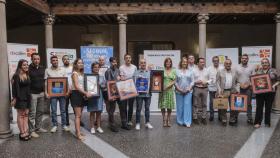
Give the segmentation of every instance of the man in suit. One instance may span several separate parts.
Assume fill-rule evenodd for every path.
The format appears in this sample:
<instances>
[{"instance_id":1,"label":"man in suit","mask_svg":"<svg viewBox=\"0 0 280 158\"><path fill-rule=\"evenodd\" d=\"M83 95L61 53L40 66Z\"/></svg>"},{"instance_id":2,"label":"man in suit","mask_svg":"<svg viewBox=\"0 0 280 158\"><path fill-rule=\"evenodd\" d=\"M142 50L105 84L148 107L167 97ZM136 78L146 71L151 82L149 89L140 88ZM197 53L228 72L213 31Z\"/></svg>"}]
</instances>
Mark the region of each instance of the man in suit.
<instances>
[{"instance_id":1,"label":"man in suit","mask_svg":"<svg viewBox=\"0 0 280 158\"><path fill-rule=\"evenodd\" d=\"M218 71L216 79L217 79L218 97L228 97L230 101L230 94L235 93L239 93L239 85L237 79L237 73L231 67L232 63L230 59L226 59L224 63L224 68ZM226 115L227 110L225 109L219 109L218 111L219 115L219 119L225 127L227 124L227 113ZM238 111L231 110L230 113L229 125L235 125L237 122Z\"/></svg>"}]
</instances>

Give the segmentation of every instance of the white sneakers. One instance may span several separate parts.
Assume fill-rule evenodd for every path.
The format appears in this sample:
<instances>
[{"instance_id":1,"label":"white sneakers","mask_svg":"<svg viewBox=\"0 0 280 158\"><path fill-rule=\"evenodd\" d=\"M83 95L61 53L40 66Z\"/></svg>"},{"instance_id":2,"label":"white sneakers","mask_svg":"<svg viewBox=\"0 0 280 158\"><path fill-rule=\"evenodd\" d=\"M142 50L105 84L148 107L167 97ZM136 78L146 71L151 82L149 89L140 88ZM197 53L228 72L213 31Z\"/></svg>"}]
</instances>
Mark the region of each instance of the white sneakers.
<instances>
[{"instance_id":1,"label":"white sneakers","mask_svg":"<svg viewBox=\"0 0 280 158\"><path fill-rule=\"evenodd\" d=\"M100 127L97 128L95 132L95 128L93 128L95 127L91 128L90 132L93 134L95 134L97 130L98 133L104 133L103 129Z\"/></svg>"},{"instance_id":2,"label":"white sneakers","mask_svg":"<svg viewBox=\"0 0 280 158\"><path fill-rule=\"evenodd\" d=\"M57 130L57 126L53 126L50 131L51 133L55 133Z\"/></svg>"},{"instance_id":3,"label":"white sneakers","mask_svg":"<svg viewBox=\"0 0 280 158\"><path fill-rule=\"evenodd\" d=\"M137 123L135 128L136 130L140 130L140 125L141 124Z\"/></svg>"},{"instance_id":4,"label":"white sneakers","mask_svg":"<svg viewBox=\"0 0 280 158\"><path fill-rule=\"evenodd\" d=\"M31 134L31 137L36 138L40 137L39 136L36 132L31 132L30 136Z\"/></svg>"},{"instance_id":5,"label":"white sneakers","mask_svg":"<svg viewBox=\"0 0 280 158\"><path fill-rule=\"evenodd\" d=\"M133 126L133 124L130 120L127 125L129 126Z\"/></svg>"},{"instance_id":6,"label":"white sneakers","mask_svg":"<svg viewBox=\"0 0 280 158\"><path fill-rule=\"evenodd\" d=\"M149 129L153 129L153 127L149 122L145 124L145 127ZM141 124L137 123L135 128L136 130L140 130L140 125Z\"/></svg>"},{"instance_id":7,"label":"white sneakers","mask_svg":"<svg viewBox=\"0 0 280 158\"><path fill-rule=\"evenodd\" d=\"M65 126L63 128L64 131L69 132L70 131L69 127Z\"/></svg>"}]
</instances>

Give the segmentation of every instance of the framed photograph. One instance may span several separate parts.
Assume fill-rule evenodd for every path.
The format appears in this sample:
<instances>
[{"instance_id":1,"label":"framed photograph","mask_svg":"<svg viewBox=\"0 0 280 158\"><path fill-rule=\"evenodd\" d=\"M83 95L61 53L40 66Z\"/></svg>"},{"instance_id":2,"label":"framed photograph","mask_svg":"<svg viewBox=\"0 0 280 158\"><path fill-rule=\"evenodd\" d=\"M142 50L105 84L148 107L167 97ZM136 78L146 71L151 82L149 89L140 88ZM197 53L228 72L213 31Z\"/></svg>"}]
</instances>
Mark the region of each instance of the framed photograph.
<instances>
[{"instance_id":1,"label":"framed photograph","mask_svg":"<svg viewBox=\"0 0 280 158\"><path fill-rule=\"evenodd\" d=\"M119 96L116 85L116 81L108 81L107 84L107 88L108 100L111 101L115 99L119 98Z\"/></svg>"},{"instance_id":2,"label":"framed photograph","mask_svg":"<svg viewBox=\"0 0 280 158\"><path fill-rule=\"evenodd\" d=\"M247 111L247 95L235 94L231 94L231 110L243 111Z\"/></svg>"},{"instance_id":3,"label":"framed photograph","mask_svg":"<svg viewBox=\"0 0 280 158\"><path fill-rule=\"evenodd\" d=\"M229 105L228 100L229 102L228 98L214 98L213 101L213 108L216 109L228 109L228 103Z\"/></svg>"},{"instance_id":4,"label":"framed photograph","mask_svg":"<svg viewBox=\"0 0 280 158\"><path fill-rule=\"evenodd\" d=\"M139 77L135 79L135 83L137 91L141 93L149 93L149 91L150 83L149 78Z\"/></svg>"},{"instance_id":5,"label":"framed photograph","mask_svg":"<svg viewBox=\"0 0 280 158\"><path fill-rule=\"evenodd\" d=\"M124 100L138 96L138 93L135 85L133 79L126 79L128 80L120 81L116 82L117 89L120 97L120 100Z\"/></svg>"},{"instance_id":6,"label":"framed photograph","mask_svg":"<svg viewBox=\"0 0 280 158\"><path fill-rule=\"evenodd\" d=\"M151 80L150 84L151 92L155 93L159 93L163 91L164 86L163 83L164 71L160 70L151 70L151 78L150 76Z\"/></svg>"},{"instance_id":7,"label":"framed photograph","mask_svg":"<svg viewBox=\"0 0 280 158\"><path fill-rule=\"evenodd\" d=\"M99 75L97 74L85 74L84 77L84 85L85 91L86 91L93 95L94 96L100 96L99 83Z\"/></svg>"},{"instance_id":8,"label":"framed photograph","mask_svg":"<svg viewBox=\"0 0 280 158\"><path fill-rule=\"evenodd\" d=\"M255 94L265 93L272 92L272 87L270 78L268 74L262 74L260 75L255 75L251 76L251 80L253 92Z\"/></svg>"},{"instance_id":9,"label":"framed photograph","mask_svg":"<svg viewBox=\"0 0 280 158\"><path fill-rule=\"evenodd\" d=\"M47 80L47 92L50 97L57 97L66 96L66 95L68 91L68 78L66 77L48 77Z\"/></svg>"}]
</instances>

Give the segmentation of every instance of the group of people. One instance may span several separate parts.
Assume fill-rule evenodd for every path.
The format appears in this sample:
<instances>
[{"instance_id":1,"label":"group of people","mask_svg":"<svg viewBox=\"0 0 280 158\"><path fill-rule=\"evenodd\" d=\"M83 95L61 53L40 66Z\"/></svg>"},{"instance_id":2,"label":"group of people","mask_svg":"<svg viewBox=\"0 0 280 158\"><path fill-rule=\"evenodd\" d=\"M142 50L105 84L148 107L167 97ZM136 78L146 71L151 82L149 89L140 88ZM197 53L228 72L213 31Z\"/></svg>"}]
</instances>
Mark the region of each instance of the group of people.
<instances>
[{"instance_id":1,"label":"group of people","mask_svg":"<svg viewBox=\"0 0 280 158\"><path fill-rule=\"evenodd\" d=\"M17 110L18 115L17 121L20 132L19 138L24 141L28 140L32 137L39 137L38 132L47 132L42 126L42 116L44 112L44 97L50 100L52 126L50 132L56 132L58 127L57 118L57 102L59 102L62 129L69 132L69 118L68 109L70 102L75 115L75 123L76 135L79 140L85 140L84 135L80 130L82 113L85 106L90 114L90 131L93 135L96 132L103 133L101 126L101 114L103 110L103 106L105 103L108 116L109 127L112 132L118 132L118 128L115 122L114 115L117 104L119 108L121 121L121 129L130 130L133 125L132 121L134 102L136 102L136 120L135 129L140 131L141 125L141 114L143 103L145 108L145 128L152 129L153 127L150 121L150 108L152 92L140 92L137 97L124 100L117 98L110 100L108 98L108 92L107 81L119 81L133 78L135 79L141 77L151 80L150 72L151 66L148 66L145 59L139 59L139 69L131 63L131 55L127 54L124 57L125 63L118 68L118 63L116 58L110 57L110 66L107 66L104 57L100 56L98 61L91 64L91 73L99 76L99 85L100 95L97 97L86 91L84 85L84 64L82 59L77 59L71 64L67 55L62 58L63 66L59 68L59 61L57 56L51 56L51 67L46 69L40 65L40 54L34 53L31 57L32 62L29 66L27 60L19 60L17 69L12 79L12 90L13 98L11 103ZM177 69L174 68L171 58L164 59L164 75L163 79L164 85L163 91L159 95L158 104L162 114L164 127L171 127L171 113L176 103L176 120L178 125L190 127L192 123L197 124L207 124L207 97L209 92L210 100L210 114L209 121L213 121L214 117L213 99L219 97L230 97L230 94L237 93L247 95L248 99L247 116L247 122L259 128L263 118L263 108L265 105L265 125L270 127L270 114L276 88L279 83L280 76L275 69L271 68L268 58L263 58L259 67L248 65L249 55L243 54L241 58L241 63L233 69L231 59L226 59L223 67L219 66L219 57L215 56L212 59L213 64L207 68L205 66L205 58L198 58L196 65L194 55L183 56ZM252 74L269 74L272 84L273 91L268 93L256 94L256 100L257 104L255 120L253 122L251 100L253 94L250 79ZM68 91L65 96L55 97L49 95L47 89L47 79L50 77L68 77ZM218 117L222 125L226 126L228 121L227 116L227 110L223 109L218 109ZM236 125L238 121L238 111L230 110L229 125Z\"/></svg>"}]
</instances>

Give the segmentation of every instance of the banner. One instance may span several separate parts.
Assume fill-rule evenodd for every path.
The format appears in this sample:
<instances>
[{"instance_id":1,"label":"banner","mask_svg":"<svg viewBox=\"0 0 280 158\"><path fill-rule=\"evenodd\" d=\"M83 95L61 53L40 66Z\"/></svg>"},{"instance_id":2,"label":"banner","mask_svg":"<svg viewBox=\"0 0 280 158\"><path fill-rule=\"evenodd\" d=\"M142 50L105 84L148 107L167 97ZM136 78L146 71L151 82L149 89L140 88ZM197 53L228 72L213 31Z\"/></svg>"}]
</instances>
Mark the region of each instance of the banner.
<instances>
[{"instance_id":1,"label":"banner","mask_svg":"<svg viewBox=\"0 0 280 158\"><path fill-rule=\"evenodd\" d=\"M58 62L59 66L63 66L62 58L64 55L68 55L69 57L70 62L71 66L72 64L76 58L76 50L74 49L68 49L52 48L47 48L47 67L51 67L50 59L52 55L53 57L55 54L58 58Z\"/></svg>"},{"instance_id":2,"label":"banner","mask_svg":"<svg viewBox=\"0 0 280 158\"><path fill-rule=\"evenodd\" d=\"M222 66L224 65L224 61L228 58L231 59L232 63L233 66L238 64L238 48L207 48L206 51L206 67L210 67L208 66L212 65L212 57L217 56L219 57L220 66Z\"/></svg>"},{"instance_id":3,"label":"banner","mask_svg":"<svg viewBox=\"0 0 280 158\"><path fill-rule=\"evenodd\" d=\"M16 70L17 66L19 60L23 59L27 60L30 65L31 61L31 57L32 53L37 53L38 51L38 45L30 44L23 44L11 43L7 43L8 62L9 72L9 80L11 81L12 77ZM14 121L16 121L17 116L16 111L14 108L12 109L13 117ZM10 97L12 97L12 91L11 82L10 83Z\"/></svg>"},{"instance_id":4,"label":"banner","mask_svg":"<svg viewBox=\"0 0 280 158\"><path fill-rule=\"evenodd\" d=\"M158 70L163 70L164 68L164 62L165 58L170 57L172 60L173 68L178 68L179 63L181 59L181 54L180 50L144 50L144 57L146 60L147 66L151 66L153 69ZM151 104L150 109L152 111L160 111L160 109L158 107L158 93L153 93L152 96Z\"/></svg>"},{"instance_id":5,"label":"banner","mask_svg":"<svg viewBox=\"0 0 280 158\"><path fill-rule=\"evenodd\" d=\"M261 59L264 58L268 58L271 64L272 64L272 46L245 46L247 47L242 47L242 54L246 54L250 57L249 58L248 64L254 65L258 65L261 64Z\"/></svg>"},{"instance_id":6,"label":"banner","mask_svg":"<svg viewBox=\"0 0 280 158\"><path fill-rule=\"evenodd\" d=\"M81 58L83 59L84 63L84 72L87 73L91 73L91 64L94 62L98 62L98 58L101 56L104 56L106 63L106 65L110 65L109 58L112 57L113 57L113 47L109 46L81 46Z\"/></svg>"}]
</instances>

